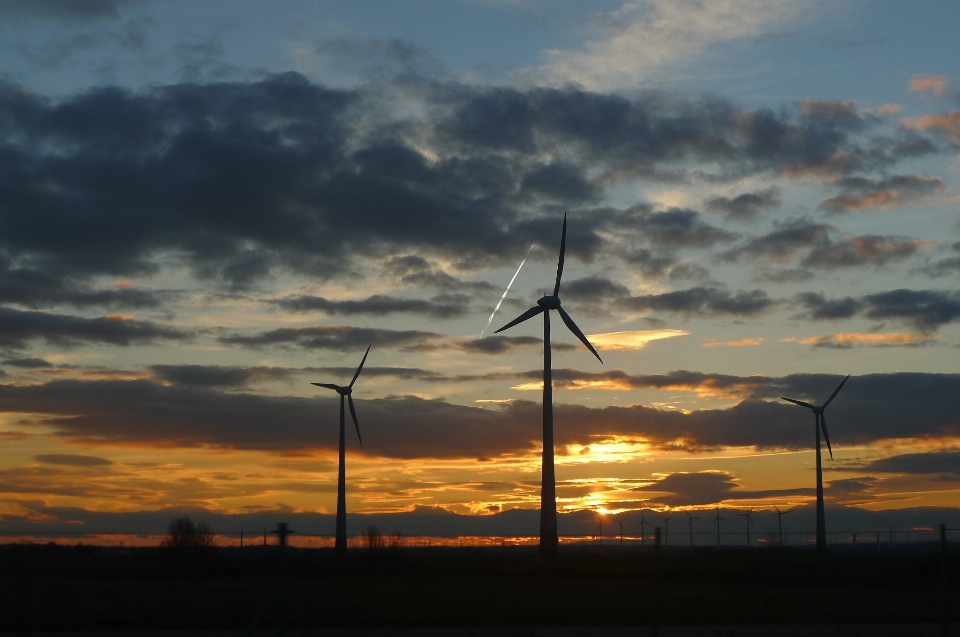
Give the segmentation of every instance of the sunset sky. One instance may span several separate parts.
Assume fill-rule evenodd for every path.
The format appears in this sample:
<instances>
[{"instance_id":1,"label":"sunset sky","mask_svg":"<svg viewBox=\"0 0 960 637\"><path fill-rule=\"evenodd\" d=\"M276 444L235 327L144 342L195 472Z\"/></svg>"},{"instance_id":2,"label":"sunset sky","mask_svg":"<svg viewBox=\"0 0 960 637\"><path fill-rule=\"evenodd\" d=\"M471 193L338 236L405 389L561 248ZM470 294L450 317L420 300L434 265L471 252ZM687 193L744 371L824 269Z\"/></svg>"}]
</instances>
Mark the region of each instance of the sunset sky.
<instances>
[{"instance_id":1,"label":"sunset sky","mask_svg":"<svg viewBox=\"0 0 960 637\"><path fill-rule=\"evenodd\" d=\"M331 533L336 503L338 397L309 383L348 383L368 344L373 346L354 393L364 446L347 430L348 511L357 513L427 515L446 512L485 517L539 506L542 328L538 319L493 336L553 285L563 214L569 215L563 304L598 349L603 365L556 321L553 340L559 510L625 514L645 508L813 508L814 416L779 396L821 403L847 373L851 378L826 414L834 458L824 454L828 526L880 512L920 526L960 513L960 43L956 2L770 0L537 2L525 0L295 1L272 2L0 0L0 531L162 530L175 511L188 511L232 531L247 517L318 520L315 532ZM511 291L481 339L490 314L525 256ZM458 529L484 533L480 518L458 519Z\"/></svg>"}]
</instances>

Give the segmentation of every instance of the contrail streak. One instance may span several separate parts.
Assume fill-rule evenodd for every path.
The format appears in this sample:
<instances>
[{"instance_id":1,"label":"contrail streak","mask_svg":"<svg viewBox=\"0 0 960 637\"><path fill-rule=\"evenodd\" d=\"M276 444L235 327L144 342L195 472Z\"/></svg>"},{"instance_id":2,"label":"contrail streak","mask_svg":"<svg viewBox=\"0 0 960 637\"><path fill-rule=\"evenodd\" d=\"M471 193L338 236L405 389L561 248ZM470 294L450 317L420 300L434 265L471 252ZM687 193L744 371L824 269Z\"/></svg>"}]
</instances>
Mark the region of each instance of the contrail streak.
<instances>
[{"instance_id":1,"label":"contrail streak","mask_svg":"<svg viewBox=\"0 0 960 637\"><path fill-rule=\"evenodd\" d=\"M511 279L506 289L489 318L487 323L481 332L480 338L482 338L485 331L490 325L495 315L501 306L527 258L532 250L535 244L532 244L529 249L517 270Z\"/></svg>"}]
</instances>

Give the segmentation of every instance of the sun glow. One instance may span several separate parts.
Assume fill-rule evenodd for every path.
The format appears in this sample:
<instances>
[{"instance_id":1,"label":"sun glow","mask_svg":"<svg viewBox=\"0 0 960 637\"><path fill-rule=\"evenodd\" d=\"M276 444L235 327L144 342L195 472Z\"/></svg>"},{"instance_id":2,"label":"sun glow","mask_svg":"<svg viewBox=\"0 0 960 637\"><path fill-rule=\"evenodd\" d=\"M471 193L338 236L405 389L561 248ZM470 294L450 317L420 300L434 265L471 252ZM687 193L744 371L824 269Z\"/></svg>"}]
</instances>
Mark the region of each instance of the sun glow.
<instances>
[{"instance_id":1,"label":"sun glow","mask_svg":"<svg viewBox=\"0 0 960 637\"><path fill-rule=\"evenodd\" d=\"M659 329L661 330L625 331L589 335L588 338L592 344L600 350L609 351L630 351L643 349L651 341L664 339L687 335L690 333L684 330L668 329Z\"/></svg>"}]
</instances>

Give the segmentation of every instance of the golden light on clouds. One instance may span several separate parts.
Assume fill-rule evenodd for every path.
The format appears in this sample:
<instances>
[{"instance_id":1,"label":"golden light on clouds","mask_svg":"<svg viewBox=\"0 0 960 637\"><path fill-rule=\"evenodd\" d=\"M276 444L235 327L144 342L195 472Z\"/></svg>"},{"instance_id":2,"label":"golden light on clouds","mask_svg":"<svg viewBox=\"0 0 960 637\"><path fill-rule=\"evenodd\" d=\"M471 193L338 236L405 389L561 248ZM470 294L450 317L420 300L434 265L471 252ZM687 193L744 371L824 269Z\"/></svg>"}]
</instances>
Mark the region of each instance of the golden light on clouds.
<instances>
[{"instance_id":1,"label":"golden light on clouds","mask_svg":"<svg viewBox=\"0 0 960 637\"><path fill-rule=\"evenodd\" d=\"M796 342L803 345L842 348L858 346L916 346L929 344L940 338L943 334L907 333L838 333L800 339L792 337L781 339L781 342Z\"/></svg>"},{"instance_id":2,"label":"golden light on clouds","mask_svg":"<svg viewBox=\"0 0 960 637\"><path fill-rule=\"evenodd\" d=\"M588 338L593 345L600 350L609 351L629 351L643 349L651 341L687 335L690 333L684 330L668 329L658 330L626 331L588 335Z\"/></svg>"},{"instance_id":3,"label":"golden light on clouds","mask_svg":"<svg viewBox=\"0 0 960 637\"><path fill-rule=\"evenodd\" d=\"M702 342L700 346L702 348L731 347L753 347L761 345L766 340L761 337L759 338L746 338L738 340L726 341L722 341L710 340Z\"/></svg>"},{"instance_id":4,"label":"golden light on clouds","mask_svg":"<svg viewBox=\"0 0 960 637\"><path fill-rule=\"evenodd\" d=\"M914 75L910 83L909 88L910 92L929 92L938 97L943 95L949 79L946 75Z\"/></svg>"}]
</instances>

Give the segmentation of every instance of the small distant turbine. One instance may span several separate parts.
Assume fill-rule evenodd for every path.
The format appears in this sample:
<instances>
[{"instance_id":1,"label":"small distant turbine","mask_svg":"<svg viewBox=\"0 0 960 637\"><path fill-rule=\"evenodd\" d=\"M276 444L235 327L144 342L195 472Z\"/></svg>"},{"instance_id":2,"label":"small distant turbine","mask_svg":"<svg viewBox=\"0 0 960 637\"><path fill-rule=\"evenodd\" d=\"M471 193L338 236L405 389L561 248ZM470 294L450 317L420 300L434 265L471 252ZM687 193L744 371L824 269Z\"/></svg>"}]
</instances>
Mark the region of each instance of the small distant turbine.
<instances>
[{"instance_id":1,"label":"small distant turbine","mask_svg":"<svg viewBox=\"0 0 960 637\"><path fill-rule=\"evenodd\" d=\"M342 557L346 555L347 547L346 522L345 473L345 413L344 404L346 400L362 447L362 443L357 416L352 398L352 389L360 374L370 349L372 343L367 350L349 385L345 386L323 383L310 383L313 385L334 390L340 395L339 452L338 489L335 550L338 556Z\"/></svg>"},{"instance_id":2,"label":"small distant turbine","mask_svg":"<svg viewBox=\"0 0 960 637\"><path fill-rule=\"evenodd\" d=\"M701 519L699 516L695 517L688 511L684 511L688 517L689 527L689 532L690 546L693 547L693 520Z\"/></svg>"},{"instance_id":3,"label":"small distant turbine","mask_svg":"<svg viewBox=\"0 0 960 637\"><path fill-rule=\"evenodd\" d=\"M644 517L644 513L641 509L640 521L638 525L641 531L641 546L645 545L644 544L644 537L645 527L646 523Z\"/></svg>"},{"instance_id":4,"label":"small distant turbine","mask_svg":"<svg viewBox=\"0 0 960 637\"><path fill-rule=\"evenodd\" d=\"M746 539L748 548L750 545L750 526L752 522L752 518L753 507L746 513L735 514L739 517L746 517L747 526Z\"/></svg>"},{"instance_id":5,"label":"small distant turbine","mask_svg":"<svg viewBox=\"0 0 960 637\"><path fill-rule=\"evenodd\" d=\"M623 545L624 525L626 518L618 518L616 520L620 527L620 551L622 552Z\"/></svg>"},{"instance_id":6,"label":"small distant turbine","mask_svg":"<svg viewBox=\"0 0 960 637\"><path fill-rule=\"evenodd\" d=\"M667 546L669 545L669 530L668 524L669 520L672 516L662 516L664 524L664 545Z\"/></svg>"},{"instance_id":7,"label":"small distant turbine","mask_svg":"<svg viewBox=\"0 0 960 637\"><path fill-rule=\"evenodd\" d=\"M850 376L848 375L840 384L826 402L820 406L815 406L805 402L781 396L782 399L812 410L815 416L816 450L817 507L816 526L816 541L817 549L821 551L826 550L826 536L823 491L820 437L821 429L832 460L833 459L831 447L825 421L824 410L831 403Z\"/></svg>"},{"instance_id":8,"label":"small distant turbine","mask_svg":"<svg viewBox=\"0 0 960 637\"><path fill-rule=\"evenodd\" d=\"M778 529L780 546L782 547L784 545L782 523L782 516L791 512L792 512L792 509L787 511L781 512L779 508L774 504L778 517Z\"/></svg>"},{"instance_id":9,"label":"small distant turbine","mask_svg":"<svg viewBox=\"0 0 960 637\"><path fill-rule=\"evenodd\" d=\"M544 354L542 462L540 521L540 553L547 556L556 554L558 550L556 488L554 453L552 366L550 328L550 310L557 310L566 327L602 362L600 356L566 311L562 308L559 296L565 255L566 219L565 214L563 225L556 280L553 294L544 296L537 301L537 306L527 311L495 332L501 332L526 321L542 313L544 317Z\"/></svg>"},{"instance_id":10,"label":"small distant turbine","mask_svg":"<svg viewBox=\"0 0 960 637\"><path fill-rule=\"evenodd\" d=\"M720 513L720 509L719 505L716 509L716 515L714 523L716 524L717 528L717 546L720 547L720 534L721 536L720 527L720 521L727 521L726 519L721 517Z\"/></svg>"}]
</instances>

